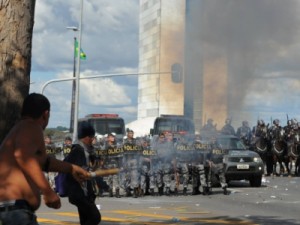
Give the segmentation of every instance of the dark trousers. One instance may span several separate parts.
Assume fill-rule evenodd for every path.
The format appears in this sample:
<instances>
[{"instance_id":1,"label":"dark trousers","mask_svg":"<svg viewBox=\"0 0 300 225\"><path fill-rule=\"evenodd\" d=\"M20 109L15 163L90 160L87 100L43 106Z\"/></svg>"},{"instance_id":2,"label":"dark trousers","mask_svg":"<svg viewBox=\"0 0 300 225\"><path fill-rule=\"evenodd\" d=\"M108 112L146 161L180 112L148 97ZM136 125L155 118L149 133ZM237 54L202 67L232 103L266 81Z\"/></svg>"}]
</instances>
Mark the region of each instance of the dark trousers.
<instances>
[{"instance_id":1,"label":"dark trousers","mask_svg":"<svg viewBox=\"0 0 300 225\"><path fill-rule=\"evenodd\" d=\"M94 198L84 197L83 198L71 199L69 198L70 203L76 206L78 210L80 220L80 224L83 225L98 225L101 221L101 215L95 203Z\"/></svg>"}]
</instances>

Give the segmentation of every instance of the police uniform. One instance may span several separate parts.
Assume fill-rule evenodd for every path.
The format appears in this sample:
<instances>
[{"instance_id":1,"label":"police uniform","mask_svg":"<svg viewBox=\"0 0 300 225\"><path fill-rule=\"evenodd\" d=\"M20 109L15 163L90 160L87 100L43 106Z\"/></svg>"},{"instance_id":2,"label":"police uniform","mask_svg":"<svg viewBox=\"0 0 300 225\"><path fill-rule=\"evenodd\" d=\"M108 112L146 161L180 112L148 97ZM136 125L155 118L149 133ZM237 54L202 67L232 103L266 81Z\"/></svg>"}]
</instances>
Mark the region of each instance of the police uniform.
<instances>
[{"instance_id":1,"label":"police uniform","mask_svg":"<svg viewBox=\"0 0 300 225\"><path fill-rule=\"evenodd\" d=\"M107 143L105 149L107 157L106 158L105 163L106 167L110 169L115 168L121 168L122 166L123 152L123 148L115 143L111 144ZM119 174L109 175L106 179L106 181L110 188L109 189L109 193L110 197L112 197L114 192L117 198L121 197L120 196L120 191L121 173L117 173Z\"/></svg>"},{"instance_id":2,"label":"police uniform","mask_svg":"<svg viewBox=\"0 0 300 225\"><path fill-rule=\"evenodd\" d=\"M175 174L177 177L176 181L177 191L178 189L179 183L181 183L182 181L183 189L183 194L186 195L189 182L189 165L193 159L194 146L193 143L188 140L186 140L183 138L179 139L175 144L174 148L176 152L176 174Z\"/></svg>"},{"instance_id":3,"label":"police uniform","mask_svg":"<svg viewBox=\"0 0 300 225\"><path fill-rule=\"evenodd\" d=\"M141 167L140 180L141 190L142 188L144 194L149 194L154 195L155 182L155 178L153 168L153 163L155 160L157 156L157 151L153 150L147 140L144 140L143 150L142 154ZM150 189L150 194L149 192Z\"/></svg>"},{"instance_id":4,"label":"police uniform","mask_svg":"<svg viewBox=\"0 0 300 225\"><path fill-rule=\"evenodd\" d=\"M133 197L138 197L140 193L139 194L140 180L140 175L142 148L141 144L137 142L138 141L134 138L126 138L123 143L124 155L124 159L123 159L125 171L126 171L125 182L125 188L127 196L131 196L131 190L133 190Z\"/></svg>"},{"instance_id":5,"label":"police uniform","mask_svg":"<svg viewBox=\"0 0 300 225\"><path fill-rule=\"evenodd\" d=\"M228 185L226 181L224 168L223 157L224 153L222 149L218 145L214 140L211 144L211 153L209 156L210 174L209 178L213 177L212 176L216 177L220 184L222 188L225 195L229 194L228 193L227 189ZM211 186L211 181L210 184Z\"/></svg>"},{"instance_id":6,"label":"police uniform","mask_svg":"<svg viewBox=\"0 0 300 225\"><path fill-rule=\"evenodd\" d=\"M211 186L211 180L209 179L210 175L208 164L205 164L206 160L209 157L206 155L210 154L209 147L208 143L203 142L199 139L195 139L193 145L193 149L194 149L191 161L192 169L191 173L192 177L192 184L193 190L192 194L195 195L202 193L204 193L204 190L209 189Z\"/></svg>"},{"instance_id":7,"label":"police uniform","mask_svg":"<svg viewBox=\"0 0 300 225\"><path fill-rule=\"evenodd\" d=\"M154 171L156 178L156 182L160 196L164 193L164 188L166 194L169 195L170 193L175 191L175 185L176 187L174 176L174 168L173 161L175 157L174 154L174 147L173 142L168 142L164 137L164 140L155 140L153 144L153 149L157 151L158 156L154 166Z\"/></svg>"}]
</instances>

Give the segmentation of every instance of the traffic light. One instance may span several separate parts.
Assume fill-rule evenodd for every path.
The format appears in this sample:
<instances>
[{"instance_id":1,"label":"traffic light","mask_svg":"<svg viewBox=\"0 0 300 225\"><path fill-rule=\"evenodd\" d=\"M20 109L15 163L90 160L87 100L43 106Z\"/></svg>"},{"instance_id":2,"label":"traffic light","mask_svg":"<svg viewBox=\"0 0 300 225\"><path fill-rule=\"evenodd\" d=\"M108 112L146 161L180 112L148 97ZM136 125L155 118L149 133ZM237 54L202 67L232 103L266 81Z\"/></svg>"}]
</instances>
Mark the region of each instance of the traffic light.
<instances>
[{"instance_id":1,"label":"traffic light","mask_svg":"<svg viewBox=\"0 0 300 225\"><path fill-rule=\"evenodd\" d=\"M171 66L171 71L172 81L175 83L181 83L182 81L182 75L183 71L182 66L178 63L176 63Z\"/></svg>"}]
</instances>

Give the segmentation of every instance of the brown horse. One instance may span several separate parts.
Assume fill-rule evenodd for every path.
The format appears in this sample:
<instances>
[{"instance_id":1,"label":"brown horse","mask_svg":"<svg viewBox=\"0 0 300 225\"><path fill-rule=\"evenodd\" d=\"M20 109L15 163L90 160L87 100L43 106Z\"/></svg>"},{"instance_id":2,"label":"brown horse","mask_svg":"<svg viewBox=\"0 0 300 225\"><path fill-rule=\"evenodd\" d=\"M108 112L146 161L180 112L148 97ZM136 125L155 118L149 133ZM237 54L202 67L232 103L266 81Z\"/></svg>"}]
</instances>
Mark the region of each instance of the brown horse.
<instances>
[{"instance_id":1,"label":"brown horse","mask_svg":"<svg viewBox=\"0 0 300 225\"><path fill-rule=\"evenodd\" d=\"M272 131L272 135L270 135L271 149L271 150L273 154L273 174L280 175L282 175L286 170L290 175L290 170L288 165L287 154L287 145L285 140L285 136L284 129L280 127L273 129ZM277 165L278 163L280 167L279 174L277 174L277 169L276 171Z\"/></svg>"},{"instance_id":2,"label":"brown horse","mask_svg":"<svg viewBox=\"0 0 300 225\"><path fill-rule=\"evenodd\" d=\"M290 172L292 171L293 163L294 161L295 163L295 175L300 175L300 154L300 135L296 132L290 136L287 147L288 151L287 152L287 159L289 166L289 168L288 166ZM290 173L289 174L290 176Z\"/></svg>"},{"instance_id":3,"label":"brown horse","mask_svg":"<svg viewBox=\"0 0 300 225\"><path fill-rule=\"evenodd\" d=\"M269 152L269 142L268 137L267 126L263 127L258 127L255 133L256 133L256 136L252 139L251 144L251 149L259 154L264 164L264 168L266 167L267 155Z\"/></svg>"}]
</instances>

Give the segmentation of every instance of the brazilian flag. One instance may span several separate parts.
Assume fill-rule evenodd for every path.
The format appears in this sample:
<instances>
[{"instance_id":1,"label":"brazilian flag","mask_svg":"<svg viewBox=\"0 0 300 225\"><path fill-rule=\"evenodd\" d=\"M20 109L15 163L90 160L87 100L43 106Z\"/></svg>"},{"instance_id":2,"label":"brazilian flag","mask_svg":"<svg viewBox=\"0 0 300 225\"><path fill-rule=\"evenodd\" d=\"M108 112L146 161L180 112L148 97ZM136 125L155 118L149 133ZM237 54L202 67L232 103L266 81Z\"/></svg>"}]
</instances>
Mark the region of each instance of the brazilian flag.
<instances>
[{"instance_id":1,"label":"brazilian flag","mask_svg":"<svg viewBox=\"0 0 300 225\"><path fill-rule=\"evenodd\" d=\"M82 51L84 50L80 49L80 59L85 60L86 60L86 54ZM78 54L78 42L76 39L75 44L75 53L74 53L77 58Z\"/></svg>"}]
</instances>

